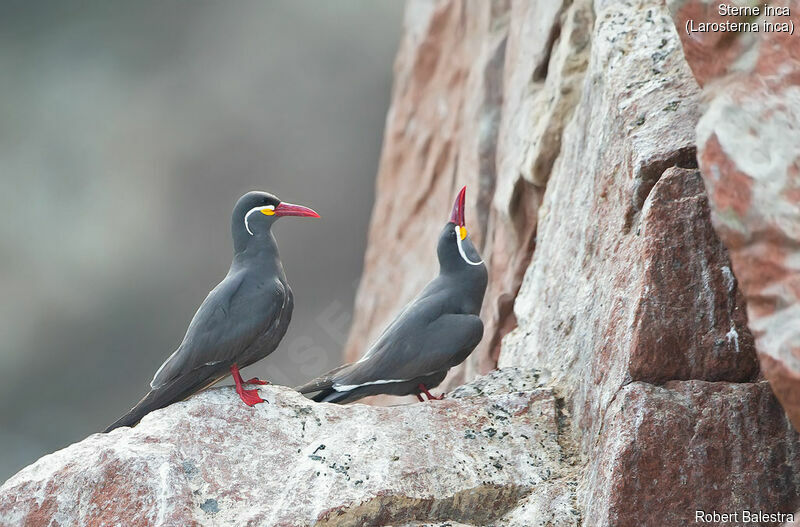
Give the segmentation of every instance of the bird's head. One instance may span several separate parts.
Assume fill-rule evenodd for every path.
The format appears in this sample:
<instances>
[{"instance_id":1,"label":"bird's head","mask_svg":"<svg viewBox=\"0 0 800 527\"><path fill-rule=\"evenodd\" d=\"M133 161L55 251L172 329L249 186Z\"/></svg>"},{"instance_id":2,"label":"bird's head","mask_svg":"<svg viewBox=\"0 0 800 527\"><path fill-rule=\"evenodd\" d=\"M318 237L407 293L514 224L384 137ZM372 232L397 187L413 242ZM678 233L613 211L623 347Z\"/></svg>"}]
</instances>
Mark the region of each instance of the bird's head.
<instances>
[{"instance_id":1,"label":"bird's head","mask_svg":"<svg viewBox=\"0 0 800 527\"><path fill-rule=\"evenodd\" d=\"M250 237L255 237L268 233L275 220L281 217L288 216L311 217L316 218L320 217L315 211L307 207L284 202L272 194L261 191L251 191L242 196L237 202L232 215L232 228L234 240L244 242Z\"/></svg>"},{"instance_id":2,"label":"bird's head","mask_svg":"<svg viewBox=\"0 0 800 527\"><path fill-rule=\"evenodd\" d=\"M437 250L440 266L443 271L454 271L475 268L485 269L481 256L470 240L465 224L465 202L466 186L461 189L456 198L449 220L440 235Z\"/></svg>"}]
</instances>

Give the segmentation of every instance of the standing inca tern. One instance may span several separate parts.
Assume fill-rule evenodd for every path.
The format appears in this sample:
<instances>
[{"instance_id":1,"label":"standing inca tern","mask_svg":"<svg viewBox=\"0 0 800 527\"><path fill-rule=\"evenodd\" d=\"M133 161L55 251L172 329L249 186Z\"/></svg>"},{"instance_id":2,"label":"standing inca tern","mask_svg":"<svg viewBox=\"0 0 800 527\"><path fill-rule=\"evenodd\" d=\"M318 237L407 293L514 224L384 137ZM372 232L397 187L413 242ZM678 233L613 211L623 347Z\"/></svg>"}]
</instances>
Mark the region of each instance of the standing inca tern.
<instances>
[{"instance_id":1,"label":"standing inca tern","mask_svg":"<svg viewBox=\"0 0 800 527\"><path fill-rule=\"evenodd\" d=\"M159 368L150 384L151 390L136 406L105 430L107 432L122 426L133 426L147 413L181 400L232 374L236 390L243 402L249 406L263 402L256 389L244 390L242 384L268 384L255 378L244 382L238 370L265 357L275 350L287 330L293 309L293 295L285 276L271 228L278 218L285 216L320 217L313 209L284 202L267 192L253 191L241 196L232 213L233 260L227 275L208 295L195 314L179 347Z\"/></svg>"},{"instance_id":2,"label":"standing inca tern","mask_svg":"<svg viewBox=\"0 0 800 527\"><path fill-rule=\"evenodd\" d=\"M468 237L464 219L465 186L457 196L450 219L439 236L437 250L440 269L438 276L428 283L421 293L403 309L361 359L354 363L343 365L295 389L302 393L317 393L312 399L318 402L348 403L367 396L379 394L404 395L414 394L422 401L421 392L432 398L429 389L440 384L449 369L465 360L483 337L483 325L479 315L488 279L487 270L478 252Z\"/></svg>"}]
</instances>

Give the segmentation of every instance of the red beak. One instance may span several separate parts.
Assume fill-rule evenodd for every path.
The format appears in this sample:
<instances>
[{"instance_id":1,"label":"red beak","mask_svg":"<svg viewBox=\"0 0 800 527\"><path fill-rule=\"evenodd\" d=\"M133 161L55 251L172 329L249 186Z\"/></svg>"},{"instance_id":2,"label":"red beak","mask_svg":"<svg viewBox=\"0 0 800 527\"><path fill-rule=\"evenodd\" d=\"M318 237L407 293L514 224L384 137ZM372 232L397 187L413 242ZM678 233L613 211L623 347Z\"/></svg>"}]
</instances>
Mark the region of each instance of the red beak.
<instances>
[{"instance_id":1,"label":"red beak","mask_svg":"<svg viewBox=\"0 0 800 527\"><path fill-rule=\"evenodd\" d=\"M460 191L456 198L449 221L461 227L465 226L465 199L466 185Z\"/></svg>"},{"instance_id":2,"label":"red beak","mask_svg":"<svg viewBox=\"0 0 800 527\"><path fill-rule=\"evenodd\" d=\"M320 218L319 214L308 207L282 202L275 207L274 214L275 217L290 216L309 217Z\"/></svg>"}]
</instances>

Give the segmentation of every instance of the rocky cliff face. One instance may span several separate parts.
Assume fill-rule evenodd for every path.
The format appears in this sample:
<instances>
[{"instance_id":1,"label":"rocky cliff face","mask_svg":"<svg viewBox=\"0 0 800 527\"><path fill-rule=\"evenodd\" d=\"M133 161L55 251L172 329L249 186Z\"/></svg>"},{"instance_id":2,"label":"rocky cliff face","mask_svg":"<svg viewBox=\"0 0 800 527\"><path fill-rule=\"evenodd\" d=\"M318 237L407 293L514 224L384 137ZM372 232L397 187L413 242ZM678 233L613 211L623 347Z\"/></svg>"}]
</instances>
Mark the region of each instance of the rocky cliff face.
<instances>
[{"instance_id":1,"label":"rocky cliff face","mask_svg":"<svg viewBox=\"0 0 800 527\"><path fill-rule=\"evenodd\" d=\"M387 121L384 149L378 175L377 192L362 280L357 296L355 317L344 355L350 360L358 357L392 317L436 273L435 239L446 219L452 199L460 185L468 185L467 219L470 231L491 271L484 312L485 336L478 349L461 369L451 373L450 387L496 367L501 337L516 325L512 305L536 243L537 216L548 176L560 148L562 133L580 95L590 48L592 9L588 2L435 2L411 1L407 8L404 35L396 61L394 95Z\"/></svg>"},{"instance_id":2,"label":"rocky cliff face","mask_svg":"<svg viewBox=\"0 0 800 527\"><path fill-rule=\"evenodd\" d=\"M797 423L799 400L797 269L799 157L796 37L744 34L725 38L679 35L687 18L714 15L707 2L647 0L413 1L408 3L367 254L346 356L355 360L403 304L436 272L434 244L458 187L468 185L468 225L490 269L483 342L467 362L446 380L449 388L468 381L443 401L390 407L317 405L278 387L262 389L271 403L251 410L238 405L230 389L214 390L150 415L138 428L90 438L28 467L0 488L0 522L19 524L402 525L489 525L680 526L694 523L696 511L790 513L800 507L800 439L774 395L774 390Z\"/></svg>"},{"instance_id":3,"label":"rocky cliff face","mask_svg":"<svg viewBox=\"0 0 800 527\"><path fill-rule=\"evenodd\" d=\"M800 124L800 40L788 33L769 32L756 36L747 33L736 39L723 40L710 35L707 41L685 38L687 60L704 86L709 105L697 127L698 157L712 206L714 225L730 251L735 273L747 298L750 326L755 334L762 368L796 428L800 428L800 265ZM700 2L680 2L673 6L677 26L708 8ZM793 15L764 17L759 23L796 23L800 1L784 3Z\"/></svg>"},{"instance_id":4,"label":"rocky cliff face","mask_svg":"<svg viewBox=\"0 0 800 527\"><path fill-rule=\"evenodd\" d=\"M568 2L410 2L407 12L406 34L396 65L396 87L387 129L366 267L347 355L355 359L391 316L434 272L432 241L450 196L464 183L472 190L470 221L491 271L485 306L486 337L465 366L448 380L453 385L498 365L540 368L566 403L576 441L587 464L582 496L586 525L686 524L691 507L735 510L759 502L771 510L794 511L800 483L796 435L760 376L752 327L756 329L764 369L786 401L796 401L796 277L790 268L800 222L797 206L796 122L790 117L799 106L791 90L797 55L795 37L750 34L679 36L688 17L719 22L713 2L579 1ZM744 492L729 474L745 472L757 480L782 471L766 496L755 487ZM765 466L747 465L746 458L780 442L787 450ZM426 218L402 244L384 234L406 230L410 215ZM728 83L704 94L701 85L739 70L738 85ZM746 457L719 451L717 462L709 461L724 444L749 449ZM717 128L729 140L721 151L712 131ZM395 265L403 255L413 254L415 265ZM702 482L716 481L713 492ZM696 129L700 134L700 171Z\"/></svg>"}]
</instances>

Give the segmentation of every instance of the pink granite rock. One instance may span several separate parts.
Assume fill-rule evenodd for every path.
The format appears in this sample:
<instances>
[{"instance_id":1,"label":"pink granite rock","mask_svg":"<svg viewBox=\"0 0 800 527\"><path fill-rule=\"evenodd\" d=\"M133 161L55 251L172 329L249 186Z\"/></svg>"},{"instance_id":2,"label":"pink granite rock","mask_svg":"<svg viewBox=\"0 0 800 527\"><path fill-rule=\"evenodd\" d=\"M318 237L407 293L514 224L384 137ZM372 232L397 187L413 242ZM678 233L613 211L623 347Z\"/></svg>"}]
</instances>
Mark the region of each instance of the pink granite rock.
<instances>
[{"instance_id":1,"label":"pink granite rock","mask_svg":"<svg viewBox=\"0 0 800 527\"><path fill-rule=\"evenodd\" d=\"M699 114L699 91L685 62L668 10L657 2L607 2L597 19L586 83L572 122L565 128L561 155L552 170L541 209L536 250L514 307L519 325L508 337L500 357L500 365L533 366L550 371L570 405L585 448L589 448L600 428L605 409L622 386L632 380L660 383L674 379L726 380L736 382L754 380L758 373L751 336L747 328L744 308L726 251L711 227L707 202L694 156L694 130Z\"/></svg>"},{"instance_id":2,"label":"pink granite rock","mask_svg":"<svg viewBox=\"0 0 800 527\"><path fill-rule=\"evenodd\" d=\"M588 495L584 524L595 526L637 527L647 525L694 525L697 511L738 514L738 521L709 523L716 525L775 525L771 522L744 523L742 511L791 514L800 503L800 454L798 437L766 383L714 383L699 381L672 381L661 387L635 382L623 387L607 410L596 453L600 460L592 465L584 484Z\"/></svg>"},{"instance_id":3,"label":"pink granite rock","mask_svg":"<svg viewBox=\"0 0 800 527\"><path fill-rule=\"evenodd\" d=\"M697 126L698 158L710 201L714 225L730 252L734 270L747 301L749 317L763 371L796 427L800 427L800 101L800 39L795 35L777 32L729 34L724 38L683 39L688 62L705 88L706 109ZM800 23L800 1L772 4L790 7L791 16L760 17L757 23ZM698 13L704 3L697 1L678 2L675 24L680 27L688 16ZM708 68L714 61L724 62L726 67Z\"/></svg>"}]
</instances>

